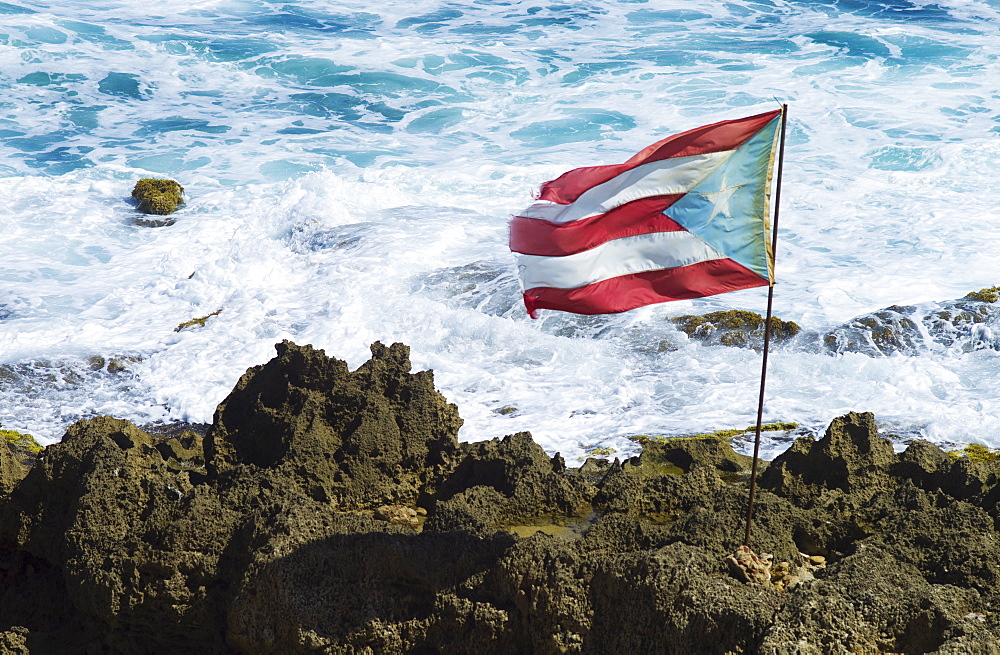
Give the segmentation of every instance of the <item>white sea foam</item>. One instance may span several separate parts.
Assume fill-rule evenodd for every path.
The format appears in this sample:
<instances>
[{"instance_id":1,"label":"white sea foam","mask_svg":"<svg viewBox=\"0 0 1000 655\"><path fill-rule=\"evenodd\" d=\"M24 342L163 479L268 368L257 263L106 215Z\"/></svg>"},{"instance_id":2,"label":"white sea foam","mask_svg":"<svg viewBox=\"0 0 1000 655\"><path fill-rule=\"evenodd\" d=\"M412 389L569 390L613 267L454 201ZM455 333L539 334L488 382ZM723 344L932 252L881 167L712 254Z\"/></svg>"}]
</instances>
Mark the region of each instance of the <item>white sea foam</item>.
<instances>
[{"instance_id":1,"label":"white sea foam","mask_svg":"<svg viewBox=\"0 0 1000 655\"><path fill-rule=\"evenodd\" d=\"M74 419L104 412L132 419L205 421L246 368L266 361L281 338L315 345L357 367L374 340L407 342L416 368L434 368L437 384L466 419L460 437L472 441L529 429L545 448L574 460L598 444L631 453L637 434L681 434L748 425L754 421L760 358L755 351L691 342L664 318L730 308L763 311L765 292L754 290L648 308L609 318L548 313L538 322L525 317L506 241L507 216L527 205L537 185L573 167L620 162L658 138L702 124L790 105L777 272L776 314L820 335L856 316L891 305L945 301L1000 282L998 206L1000 158L999 13L990 2L889 3L598 1L548 6L523 3L454 5L438 2L175 2L155 3L18 0L0 3L0 405L0 422L52 443ZM872 410L888 435L1000 445L996 396L1000 375L997 350L932 349L884 357L817 347L778 347L771 359L765 417L818 430L846 410ZM171 226L143 227L127 196L136 178L172 176L186 186L188 201ZM217 312L200 328L174 331L180 323Z\"/></svg>"}]
</instances>

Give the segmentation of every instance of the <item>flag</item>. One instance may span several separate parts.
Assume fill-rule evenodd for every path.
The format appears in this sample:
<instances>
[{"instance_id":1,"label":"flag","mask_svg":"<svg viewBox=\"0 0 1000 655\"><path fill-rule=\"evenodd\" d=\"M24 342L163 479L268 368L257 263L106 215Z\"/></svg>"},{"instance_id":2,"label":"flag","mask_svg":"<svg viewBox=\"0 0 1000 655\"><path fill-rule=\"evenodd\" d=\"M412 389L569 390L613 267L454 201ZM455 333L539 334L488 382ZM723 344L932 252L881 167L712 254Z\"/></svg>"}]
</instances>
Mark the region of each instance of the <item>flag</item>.
<instances>
[{"instance_id":1,"label":"flag","mask_svg":"<svg viewBox=\"0 0 1000 655\"><path fill-rule=\"evenodd\" d=\"M525 306L534 319L541 308L584 314L618 313L653 303L700 297L773 284L773 254L771 250L770 200L774 162L780 134L783 110L706 125L663 139L638 153L623 164L578 168L542 185L537 201L510 221L510 249L516 253Z\"/></svg>"}]
</instances>

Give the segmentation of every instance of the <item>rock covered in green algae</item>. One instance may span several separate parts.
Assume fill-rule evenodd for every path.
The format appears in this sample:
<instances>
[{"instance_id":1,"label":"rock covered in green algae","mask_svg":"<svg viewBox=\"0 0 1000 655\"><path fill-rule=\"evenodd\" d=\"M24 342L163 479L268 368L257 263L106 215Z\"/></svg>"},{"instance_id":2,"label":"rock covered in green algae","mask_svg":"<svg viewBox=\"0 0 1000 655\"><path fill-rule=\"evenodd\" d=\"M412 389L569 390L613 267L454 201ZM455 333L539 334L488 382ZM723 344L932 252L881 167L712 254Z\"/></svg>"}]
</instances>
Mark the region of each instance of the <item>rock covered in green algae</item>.
<instances>
[{"instance_id":1,"label":"rock covered in green algae","mask_svg":"<svg viewBox=\"0 0 1000 655\"><path fill-rule=\"evenodd\" d=\"M143 178L137 181L131 193L132 198L138 201L138 210L144 214L161 215L171 215L184 202L183 198L184 188L174 180L154 178Z\"/></svg>"},{"instance_id":2,"label":"rock covered in green algae","mask_svg":"<svg viewBox=\"0 0 1000 655\"><path fill-rule=\"evenodd\" d=\"M708 313L704 315L685 315L669 319L691 338L713 345L720 345L759 349L763 347L765 317L757 313L743 310L729 310ZM771 317L771 339L776 343L787 340L799 333L801 328L793 322Z\"/></svg>"},{"instance_id":3,"label":"rock covered in green algae","mask_svg":"<svg viewBox=\"0 0 1000 655\"><path fill-rule=\"evenodd\" d=\"M314 349L285 342L270 363L250 369L219 409L202 447L196 434L158 440L125 421L102 417L75 424L0 504L0 643L32 652L297 653L315 652L398 653L447 652L518 653L761 653L989 652L1000 639L1000 627L990 608L1000 605L1000 553L997 533L1000 462L954 461L932 445L919 441L898 455L879 437L870 413L837 418L821 441L803 440L769 467L757 496L753 537L754 550L771 552L795 574L804 553L827 564L788 588L740 582L728 574L725 559L742 541L747 485L725 474L728 458L699 462L665 475L616 462L584 472L567 469L559 456L549 458L526 433L459 447L457 411L434 390L430 373L411 373L406 347L374 345L372 359L356 371ZM577 512L592 508L591 527L572 538L516 537L506 529L512 521ZM379 520L369 510L390 502L429 511L423 530Z\"/></svg>"},{"instance_id":4,"label":"rock covered in green algae","mask_svg":"<svg viewBox=\"0 0 1000 655\"><path fill-rule=\"evenodd\" d=\"M977 291L970 292L962 299L972 300L989 303L994 303L1000 300L1000 287L994 286L995 287L984 288Z\"/></svg>"}]
</instances>

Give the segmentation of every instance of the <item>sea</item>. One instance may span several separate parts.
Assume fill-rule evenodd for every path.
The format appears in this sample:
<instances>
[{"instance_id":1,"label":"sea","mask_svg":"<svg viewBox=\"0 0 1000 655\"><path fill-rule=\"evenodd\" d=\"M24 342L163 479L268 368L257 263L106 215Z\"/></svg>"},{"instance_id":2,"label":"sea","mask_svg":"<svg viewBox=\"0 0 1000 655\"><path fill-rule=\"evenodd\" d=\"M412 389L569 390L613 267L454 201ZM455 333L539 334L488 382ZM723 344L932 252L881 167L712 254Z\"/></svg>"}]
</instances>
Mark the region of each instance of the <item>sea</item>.
<instances>
[{"instance_id":1,"label":"sea","mask_svg":"<svg viewBox=\"0 0 1000 655\"><path fill-rule=\"evenodd\" d=\"M1000 2L996 0L466 0L156 0L4 0L0 2L0 424L52 445L78 419L107 414L148 426L206 423L246 369L270 360L282 339L313 345L357 368L375 341L408 344L414 370L433 369L437 387L465 419L458 438L473 442L527 430L550 455L559 452L572 465L591 455L629 457L643 435L682 436L750 426L756 421L762 353L690 337L671 318L733 309L765 312L767 289L754 289L594 318L544 310L537 321L526 316L508 240L508 217L530 204L539 185L575 167L619 163L656 140L697 126L788 107L773 312L803 331L769 350L763 421L797 424L792 431L765 432L762 453L771 459L797 437L820 435L833 418L851 411L873 411L880 430L900 448L919 438L954 448L972 442L1000 448L1000 309L966 294L1000 285ZM169 217L140 215L130 194L137 179L172 178L184 186L186 204Z\"/></svg>"}]
</instances>

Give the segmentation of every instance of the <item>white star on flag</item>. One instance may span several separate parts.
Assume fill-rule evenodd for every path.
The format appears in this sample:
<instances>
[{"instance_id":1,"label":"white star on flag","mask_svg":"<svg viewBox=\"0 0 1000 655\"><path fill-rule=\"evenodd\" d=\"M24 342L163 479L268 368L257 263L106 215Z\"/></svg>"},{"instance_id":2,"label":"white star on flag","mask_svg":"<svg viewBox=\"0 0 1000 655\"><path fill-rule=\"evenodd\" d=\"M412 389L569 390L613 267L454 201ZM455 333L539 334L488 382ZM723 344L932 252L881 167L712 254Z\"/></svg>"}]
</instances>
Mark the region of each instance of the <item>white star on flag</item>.
<instances>
[{"instance_id":1,"label":"white star on flag","mask_svg":"<svg viewBox=\"0 0 1000 655\"><path fill-rule=\"evenodd\" d=\"M713 204L711 215L707 219L707 224L712 222L717 215L721 214L728 219L732 217L730 205L730 200L735 193L744 185L740 184L730 186L728 182L728 176L724 174L718 191L698 194Z\"/></svg>"}]
</instances>

